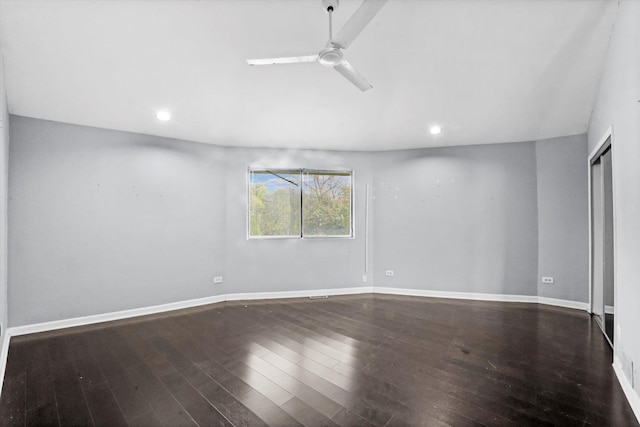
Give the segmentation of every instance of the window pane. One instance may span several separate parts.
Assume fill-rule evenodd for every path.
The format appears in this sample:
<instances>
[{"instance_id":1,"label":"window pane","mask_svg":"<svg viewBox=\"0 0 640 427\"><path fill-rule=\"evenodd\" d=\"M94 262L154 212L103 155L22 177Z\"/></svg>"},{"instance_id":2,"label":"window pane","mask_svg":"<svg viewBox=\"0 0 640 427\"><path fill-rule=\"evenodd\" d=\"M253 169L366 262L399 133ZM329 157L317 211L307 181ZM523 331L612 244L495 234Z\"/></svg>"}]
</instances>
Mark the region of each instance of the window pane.
<instances>
[{"instance_id":1,"label":"window pane","mask_svg":"<svg viewBox=\"0 0 640 427\"><path fill-rule=\"evenodd\" d=\"M249 182L249 233L250 237L269 236L300 237L301 200L300 179L300 171L284 170L256 170L250 171Z\"/></svg>"},{"instance_id":2,"label":"window pane","mask_svg":"<svg viewBox=\"0 0 640 427\"><path fill-rule=\"evenodd\" d=\"M351 216L352 210L352 172L304 171L303 178L303 236L352 236Z\"/></svg>"}]
</instances>

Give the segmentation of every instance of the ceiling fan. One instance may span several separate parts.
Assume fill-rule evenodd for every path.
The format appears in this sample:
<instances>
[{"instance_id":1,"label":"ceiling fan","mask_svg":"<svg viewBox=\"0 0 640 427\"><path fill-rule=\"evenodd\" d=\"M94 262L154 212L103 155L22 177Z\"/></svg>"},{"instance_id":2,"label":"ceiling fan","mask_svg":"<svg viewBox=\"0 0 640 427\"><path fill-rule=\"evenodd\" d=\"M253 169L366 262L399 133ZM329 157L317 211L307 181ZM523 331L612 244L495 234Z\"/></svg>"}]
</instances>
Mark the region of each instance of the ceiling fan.
<instances>
[{"instance_id":1,"label":"ceiling fan","mask_svg":"<svg viewBox=\"0 0 640 427\"><path fill-rule=\"evenodd\" d=\"M332 29L332 13L338 8L339 0L322 0L322 7L329 15L329 39L325 48L318 53L313 55L259 59L248 59L247 64L252 65L268 65L310 62L317 62L326 67L332 67L363 92L373 87L344 57L343 50L349 46L385 4L386 0L365 0L347 22L337 35L333 38Z\"/></svg>"}]
</instances>

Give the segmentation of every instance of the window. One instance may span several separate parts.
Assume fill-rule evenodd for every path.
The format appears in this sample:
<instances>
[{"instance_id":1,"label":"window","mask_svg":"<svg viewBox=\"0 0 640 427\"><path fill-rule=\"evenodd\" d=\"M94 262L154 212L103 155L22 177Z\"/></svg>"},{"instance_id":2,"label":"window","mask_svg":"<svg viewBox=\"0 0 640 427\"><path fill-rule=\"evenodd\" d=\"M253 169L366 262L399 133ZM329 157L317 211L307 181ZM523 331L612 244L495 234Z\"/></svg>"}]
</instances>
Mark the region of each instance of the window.
<instances>
[{"instance_id":1,"label":"window","mask_svg":"<svg viewBox=\"0 0 640 427\"><path fill-rule=\"evenodd\" d=\"M352 219L352 171L335 171L296 169L249 169L248 214L248 233L250 238L265 237L353 237Z\"/></svg>"},{"instance_id":2,"label":"window","mask_svg":"<svg viewBox=\"0 0 640 427\"><path fill-rule=\"evenodd\" d=\"M351 236L351 198L352 176L351 172L315 171L304 170L303 175L302 201L303 210L302 215L302 236Z\"/></svg>"},{"instance_id":3,"label":"window","mask_svg":"<svg viewBox=\"0 0 640 427\"><path fill-rule=\"evenodd\" d=\"M249 173L249 237L263 236L300 237L301 213L301 203L300 190L301 182L299 170L254 170Z\"/></svg>"}]
</instances>

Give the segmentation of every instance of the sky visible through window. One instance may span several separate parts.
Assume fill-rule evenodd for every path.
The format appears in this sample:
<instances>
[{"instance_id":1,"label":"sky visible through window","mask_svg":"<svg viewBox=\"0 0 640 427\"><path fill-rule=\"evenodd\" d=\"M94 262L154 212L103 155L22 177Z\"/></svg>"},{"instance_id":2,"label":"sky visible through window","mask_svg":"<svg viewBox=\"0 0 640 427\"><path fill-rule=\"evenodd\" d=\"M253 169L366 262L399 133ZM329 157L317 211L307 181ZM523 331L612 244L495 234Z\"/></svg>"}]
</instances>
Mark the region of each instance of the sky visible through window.
<instances>
[{"instance_id":1,"label":"sky visible through window","mask_svg":"<svg viewBox=\"0 0 640 427\"><path fill-rule=\"evenodd\" d=\"M251 184L264 184L264 185L269 193L273 193L279 189L286 189L293 185L294 186L300 186L300 172L285 172L277 171L273 172L265 170L266 171L252 171L250 180Z\"/></svg>"}]
</instances>

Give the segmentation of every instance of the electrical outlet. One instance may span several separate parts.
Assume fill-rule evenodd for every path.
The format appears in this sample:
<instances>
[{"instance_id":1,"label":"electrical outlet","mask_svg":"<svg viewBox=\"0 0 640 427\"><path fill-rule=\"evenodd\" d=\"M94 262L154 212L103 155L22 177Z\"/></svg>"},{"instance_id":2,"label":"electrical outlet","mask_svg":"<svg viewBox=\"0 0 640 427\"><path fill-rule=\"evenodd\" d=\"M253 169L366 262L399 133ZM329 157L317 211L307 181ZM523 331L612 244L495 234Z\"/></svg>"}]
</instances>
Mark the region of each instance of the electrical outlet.
<instances>
[{"instance_id":1,"label":"electrical outlet","mask_svg":"<svg viewBox=\"0 0 640 427\"><path fill-rule=\"evenodd\" d=\"M223 282L223 277L221 276L216 276L218 277L214 277L214 284L219 284Z\"/></svg>"},{"instance_id":2,"label":"electrical outlet","mask_svg":"<svg viewBox=\"0 0 640 427\"><path fill-rule=\"evenodd\" d=\"M362 282L365 282L366 284L367 280L367 276L366 274L362 276Z\"/></svg>"},{"instance_id":3,"label":"electrical outlet","mask_svg":"<svg viewBox=\"0 0 640 427\"><path fill-rule=\"evenodd\" d=\"M543 276L542 279L542 283L551 284L555 283L554 282L554 278L552 277L547 277Z\"/></svg>"},{"instance_id":4,"label":"electrical outlet","mask_svg":"<svg viewBox=\"0 0 640 427\"><path fill-rule=\"evenodd\" d=\"M394 270L386 270L385 273L386 276L394 276Z\"/></svg>"}]
</instances>

